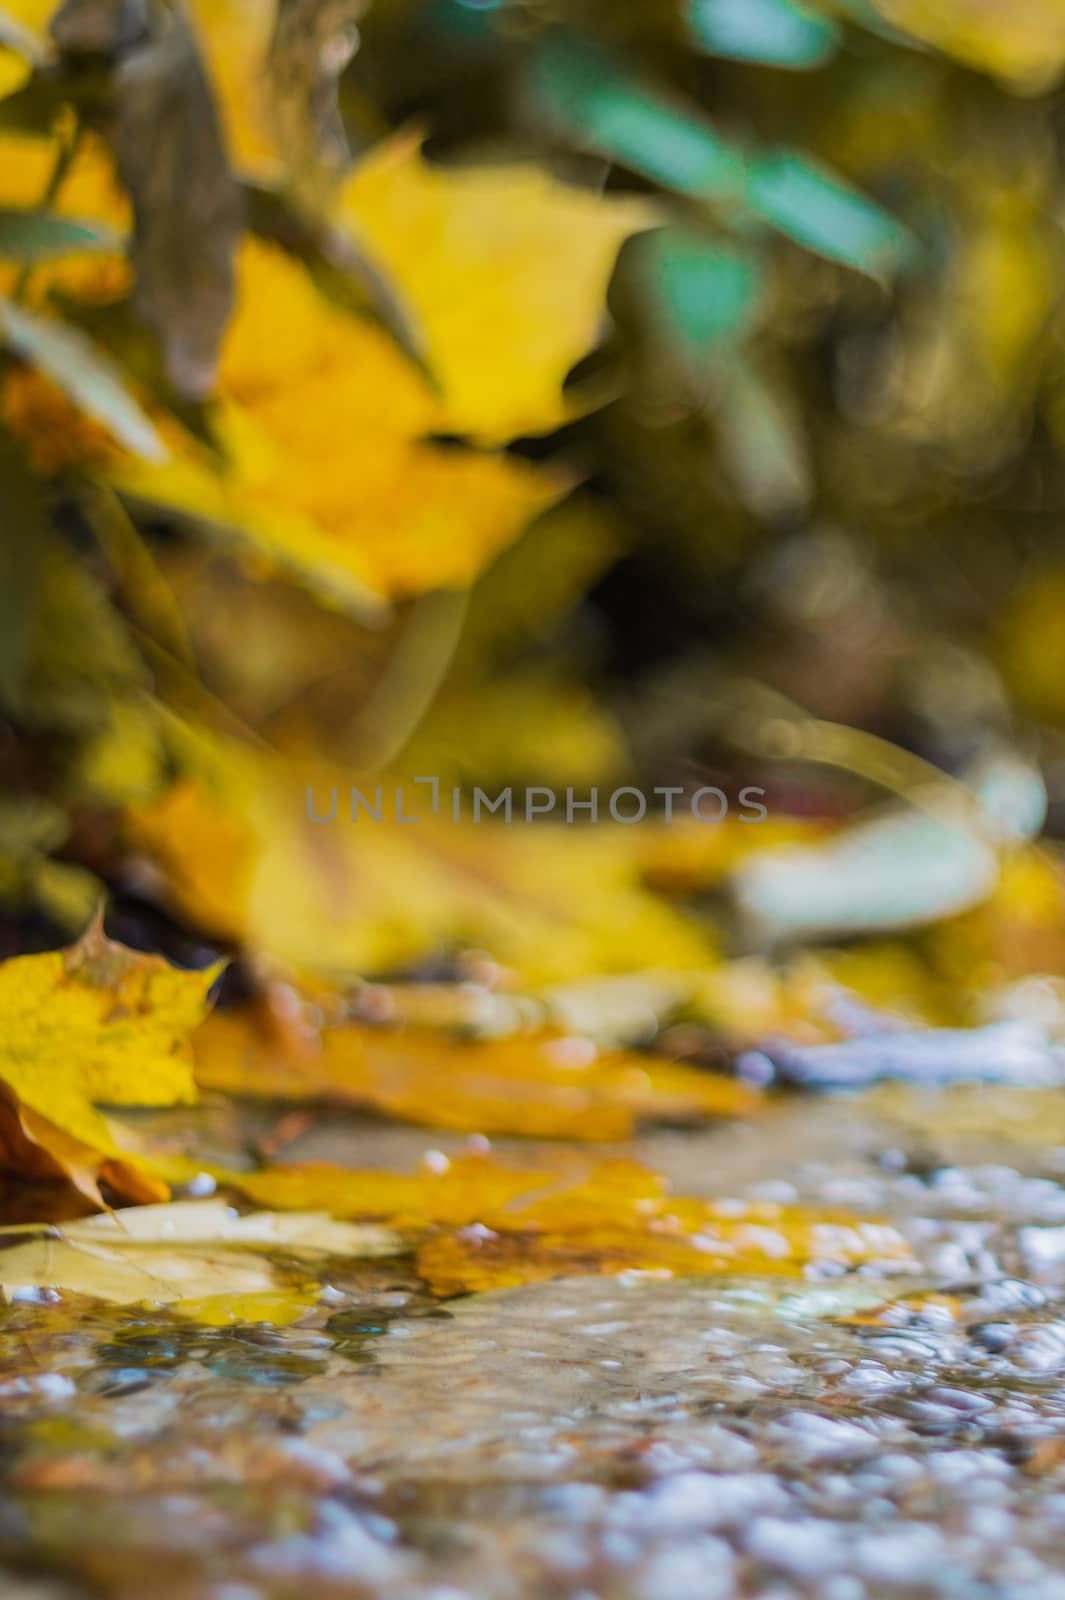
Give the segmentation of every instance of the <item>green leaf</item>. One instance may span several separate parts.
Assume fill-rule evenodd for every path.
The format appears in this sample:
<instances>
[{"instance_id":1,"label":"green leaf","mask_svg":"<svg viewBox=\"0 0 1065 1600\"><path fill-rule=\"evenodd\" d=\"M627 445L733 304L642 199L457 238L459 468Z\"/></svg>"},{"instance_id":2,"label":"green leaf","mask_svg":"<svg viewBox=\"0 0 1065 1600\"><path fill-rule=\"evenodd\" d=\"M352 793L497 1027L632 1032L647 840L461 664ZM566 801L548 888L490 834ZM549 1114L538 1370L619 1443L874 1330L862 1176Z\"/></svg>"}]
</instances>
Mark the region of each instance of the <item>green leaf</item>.
<instances>
[{"instance_id":1,"label":"green leaf","mask_svg":"<svg viewBox=\"0 0 1065 1600\"><path fill-rule=\"evenodd\" d=\"M675 225L646 234L639 242L641 275L654 312L665 333L689 353L701 356L740 335L749 323L760 295L760 271L757 262L747 253L720 240L713 240L693 228Z\"/></svg>"},{"instance_id":2,"label":"green leaf","mask_svg":"<svg viewBox=\"0 0 1065 1600\"><path fill-rule=\"evenodd\" d=\"M820 65L831 55L838 40L837 30L829 21L788 0L690 0L690 26L696 42L710 53L729 58L794 69L807 69Z\"/></svg>"},{"instance_id":3,"label":"green leaf","mask_svg":"<svg viewBox=\"0 0 1065 1600\"><path fill-rule=\"evenodd\" d=\"M579 142L667 187L688 195L720 202L738 201L745 183L745 157L684 106L636 83L601 52L561 35L549 38L541 48L534 69L534 82L542 105L550 119Z\"/></svg>"},{"instance_id":4,"label":"green leaf","mask_svg":"<svg viewBox=\"0 0 1065 1600\"><path fill-rule=\"evenodd\" d=\"M763 218L808 249L876 276L896 264L907 252L908 238L905 230L883 210L829 172L798 154L782 152L758 160L752 167L748 193L749 205Z\"/></svg>"},{"instance_id":5,"label":"green leaf","mask_svg":"<svg viewBox=\"0 0 1065 1600\"><path fill-rule=\"evenodd\" d=\"M9 300L0 299L0 330L9 348L55 381L78 407L104 425L120 442L137 455L154 463L165 460L168 454L154 426L128 390L121 372L80 330L31 314Z\"/></svg>"},{"instance_id":6,"label":"green leaf","mask_svg":"<svg viewBox=\"0 0 1065 1600\"><path fill-rule=\"evenodd\" d=\"M100 251L115 251L121 249L122 241L118 233L100 224L74 220L37 210L0 207L0 257L14 258L26 262L35 262L70 254Z\"/></svg>"},{"instance_id":7,"label":"green leaf","mask_svg":"<svg viewBox=\"0 0 1065 1600\"><path fill-rule=\"evenodd\" d=\"M904 229L881 208L800 154L786 151L761 156L719 135L695 109L637 81L603 53L561 34L549 37L541 47L533 67L533 86L546 115L566 137L684 196L713 204L724 219L748 230L754 220L767 223L815 252L877 276L903 257L909 239Z\"/></svg>"}]
</instances>

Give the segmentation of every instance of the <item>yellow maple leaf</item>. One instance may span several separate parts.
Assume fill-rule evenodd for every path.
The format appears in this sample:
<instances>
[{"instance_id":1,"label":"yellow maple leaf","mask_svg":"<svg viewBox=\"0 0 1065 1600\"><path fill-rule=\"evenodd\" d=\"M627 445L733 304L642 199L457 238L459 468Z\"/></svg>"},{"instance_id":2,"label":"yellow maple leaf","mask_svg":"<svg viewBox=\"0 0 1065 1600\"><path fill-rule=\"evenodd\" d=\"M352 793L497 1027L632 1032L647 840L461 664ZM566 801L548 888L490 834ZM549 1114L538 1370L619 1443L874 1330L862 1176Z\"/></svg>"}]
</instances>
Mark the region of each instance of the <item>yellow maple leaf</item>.
<instances>
[{"instance_id":1,"label":"yellow maple leaf","mask_svg":"<svg viewBox=\"0 0 1065 1600\"><path fill-rule=\"evenodd\" d=\"M390 600L426 589L467 586L490 557L568 487L568 477L488 450L466 450L432 443L431 434L454 431L440 398L383 331L326 302L298 260L249 238L240 252L237 307L225 341L217 386L215 429L225 456L207 450L173 418L152 409L171 459L153 466L122 453L98 426L86 423L50 380L33 371L14 374L3 388L0 415L27 444L43 471L80 466L103 475L132 498L190 519L258 565L279 569L359 614L375 614ZM127 215L102 148L91 140L80 153L56 209L88 220L125 221ZM129 266L118 256L94 256L45 265L30 282L39 304L52 286L103 303L128 288ZM31 204L46 182L52 149L44 142L19 139L0 143L0 204Z\"/></svg>"},{"instance_id":2,"label":"yellow maple leaf","mask_svg":"<svg viewBox=\"0 0 1065 1600\"><path fill-rule=\"evenodd\" d=\"M562 385L569 371L594 343L603 318L606 289L622 240L661 221L660 211L649 201L605 196L556 181L531 163L441 168L424 161L419 134L406 133L382 144L357 166L338 201L338 214L366 244L413 307L426 339L429 363L441 385L451 429L494 441L553 429L576 412L562 396Z\"/></svg>"},{"instance_id":3,"label":"yellow maple leaf","mask_svg":"<svg viewBox=\"0 0 1065 1600\"><path fill-rule=\"evenodd\" d=\"M187 1036L204 1014L207 992L219 969L184 973L158 957L144 955L107 940L98 921L69 949L15 958L0 966L0 1144L6 1165L37 1179L68 1178L86 1196L100 1204L99 1181L131 1200L165 1199L168 1189L117 1136L95 1105L160 1107L196 1098Z\"/></svg>"}]
</instances>

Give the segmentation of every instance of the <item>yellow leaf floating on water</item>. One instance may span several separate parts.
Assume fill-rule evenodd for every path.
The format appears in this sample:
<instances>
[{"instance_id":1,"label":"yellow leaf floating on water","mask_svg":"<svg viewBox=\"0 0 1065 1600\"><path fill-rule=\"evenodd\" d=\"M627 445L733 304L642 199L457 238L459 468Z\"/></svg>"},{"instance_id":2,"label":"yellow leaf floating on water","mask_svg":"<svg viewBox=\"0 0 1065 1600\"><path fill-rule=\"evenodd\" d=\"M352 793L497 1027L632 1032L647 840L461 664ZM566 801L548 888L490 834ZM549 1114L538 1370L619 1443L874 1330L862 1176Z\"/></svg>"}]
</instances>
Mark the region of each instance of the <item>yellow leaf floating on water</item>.
<instances>
[{"instance_id":1,"label":"yellow leaf floating on water","mask_svg":"<svg viewBox=\"0 0 1065 1600\"><path fill-rule=\"evenodd\" d=\"M425 1241L415 1254L418 1273L438 1295L476 1293L565 1277L639 1272L668 1277L739 1275L800 1277L811 1262L842 1262L854 1266L877 1260L894 1270L909 1264L899 1236L889 1226L831 1224L832 1243L818 1235L825 1224L798 1222L773 1228L740 1223L707 1215L690 1234L680 1227L650 1223L639 1228L605 1226L593 1231L526 1234L475 1227Z\"/></svg>"},{"instance_id":2,"label":"yellow leaf floating on water","mask_svg":"<svg viewBox=\"0 0 1065 1600\"><path fill-rule=\"evenodd\" d=\"M606 290L620 245L629 235L651 228L662 219L658 208L648 201L606 196L559 182L532 164L440 168L423 159L420 135L407 133L382 144L357 166L340 199L338 210L411 303L426 337L429 363L442 387L445 408L453 430L496 442L521 434L551 431L575 412L561 393L566 374L594 344L603 318Z\"/></svg>"},{"instance_id":3,"label":"yellow leaf floating on water","mask_svg":"<svg viewBox=\"0 0 1065 1600\"><path fill-rule=\"evenodd\" d=\"M800 1276L811 1262L833 1262L845 1267L876 1266L887 1272L913 1267L911 1250L895 1228L878 1220L824 1214L799 1207L670 1196L665 1178L631 1161L577 1163L567 1170L510 1167L484 1155L468 1155L439 1170L408 1176L319 1165L272 1169L250 1176L228 1175L228 1181L258 1202L275 1206L329 1203L351 1216L381 1219L396 1227L424 1230L415 1255L418 1272L437 1293L453 1294L505 1287L562 1276L642 1271L681 1276L729 1273Z\"/></svg>"},{"instance_id":4,"label":"yellow leaf floating on water","mask_svg":"<svg viewBox=\"0 0 1065 1600\"><path fill-rule=\"evenodd\" d=\"M397 1033L348 1025L324 1030L317 1050L288 1064L278 1063L278 1049L248 1017L229 1014L211 1017L196 1035L197 1076L202 1085L237 1093L286 1093L297 1099L330 1096L369 1106L397 1118L436 1127L483 1133L605 1141L627 1139L640 1119L688 1120L749 1114L759 1107L759 1096L741 1083L631 1052L601 1053L581 1038L521 1035L497 1041L459 1042L426 1032Z\"/></svg>"},{"instance_id":5,"label":"yellow leaf floating on water","mask_svg":"<svg viewBox=\"0 0 1065 1600\"><path fill-rule=\"evenodd\" d=\"M579 1187L555 1198L553 1226L538 1228L535 1202L524 1215L473 1226L425 1240L416 1250L417 1271L436 1293L453 1295L503 1288L565 1276L646 1272L661 1276L747 1275L801 1277L810 1264L829 1262L846 1267L873 1266L888 1273L913 1267L913 1258L902 1236L886 1222L823 1215L794 1208L767 1206L738 1207L731 1202L642 1198L611 1215L610 1208L584 1210L588 1200Z\"/></svg>"},{"instance_id":6,"label":"yellow leaf floating on water","mask_svg":"<svg viewBox=\"0 0 1065 1600\"><path fill-rule=\"evenodd\" d=\"M196 1320L215 1325L252 1320L289 1321L313 1303L313 1280L298 1264L331 1255L359 1258L393 1255L402 1245L397 1236L384 1228L340 1223L322 1213L238 1215L222 1201L197 1201L124 1210L54 1228L12 1228L0 1230L0 1289L7 1298L26 1288L56 1288L122 1304L145 1302L168 1304Z\"/></svg>"},{"instance_id":7,"label":"yellow leaf floating on water","mask_svg":"<svg viewBox=\"0 0 1065 1600\"><path fill-rule=\"evenodd\" d=\"M195 1099L188 1035L205 1013L207 991L219 971L181 972L159 957L144 955L107 940L98 921L78 943L66 950L19 957L0 965L0 1157L6 1167L34 1179L51 1180L65 1176L88 1198L100 1204L99 1181L130 1200L165 1200L168 1188L122 1145L95 1106L166 1106Z\"/></svg>"}]
</instances>

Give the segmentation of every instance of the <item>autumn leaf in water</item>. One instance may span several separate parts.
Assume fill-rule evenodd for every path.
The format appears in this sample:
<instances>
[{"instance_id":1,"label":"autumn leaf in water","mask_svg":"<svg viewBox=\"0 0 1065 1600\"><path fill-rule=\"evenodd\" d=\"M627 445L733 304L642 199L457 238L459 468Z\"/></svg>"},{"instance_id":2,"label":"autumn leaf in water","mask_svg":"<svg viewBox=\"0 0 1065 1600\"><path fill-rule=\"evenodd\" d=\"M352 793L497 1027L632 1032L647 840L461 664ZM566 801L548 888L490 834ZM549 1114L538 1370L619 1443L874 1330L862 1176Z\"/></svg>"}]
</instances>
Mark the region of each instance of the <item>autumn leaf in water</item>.
<instances>
[{"instance_id":1,"label":"autumn leaf in water","mask_svg":"<svg viewBox=\"0 0 1065 1600\"><path fill-rule=\"evenodd\" d=\"M272 1167L257 1173L218 1173L220 1179L255 1203L282 1211L327 1211L337 1218L387 1220L389 1226L418 1232L434 1226L462 1227L499 1214L514 1201L552 1183L552 1174L533 1167L523 1168L504 1165L483 1154L471 1153L438 1166L425 1166L415 1174L346 1168L326 1162Z\"/></svg>"},{"instance_id":2,"label":"autumn leaf in water","mask_svg":"<svg viewBox=\"0 0 1065 1600\"><path fill-rule=\"evenodd\" d=\"M669 1196L663 1181L635 1171L624 1164L608 1164L580 1183L564 1186L479 1224L424 1239L415 1255L419 1273L438 1294L470 1293L567 1276L645 1271L660 1276L748 1275L801 1276L810 1265L823 1263L893 1272L913 1267L912 1252L896 1228L884 1222L816 1212L800 1207Z\"/></svg>"},{"instance_id":3,"label":"autumn leaf in water","mask_svg":"<svg viewBox=\"0 0 1065 1600\"><path fill-rule=\"evenodd\" d=\"M593 1044L579 1037L519 1035L495 1041L462 1042L428 1032L393 1032L350 1025L324 1029L317 1048L306 1056L278 1062L278 1044L265 1036L252 1017L229 1014L210 1017L196 1035L197 1076L200 1084L234 1093L287 1093L296 1098L331 1097L374 1108L399 1119L436 1127L485 1133L605 1141L627 1139L641 1119L689 1120L748 1114L758 1108L758 1095L740 1083L633 1052L598 1052Z\"/></svg>"},{"instance_id":4,"label":"autumn leaf in water","mask_svg":"<svg viewBox=\"0 0 1065 1600\"><path fill-rule=\"evenodd\" d=\"M895 1228L881 1221L813 1211L797 1206L671 1196L666 1179L632 1161L579 1162L562 1169L508 1166L485 1154L471 1154L415 1175L350 1170L326 1164L271 1168L253 1175L220 1175L260 1205L300 1208L327 1204L344 1216L380 1220L396 1227L423 1232L415 1254L418 1271L436 1292L454 1295L564 1276L639 1271L671 1276L735 1274L800 1276L812 1262L834 1262L841 1267L874 1266L889 1273L913 1266L909 1247Z\"/></svg>"},{"instance_id":5,"label":"autumn leaf in water","mask_svg":"<svg viewBox=\"0 0 1065 1600\"><path fill-rule=\"evenodd\" d=\"M107 1302L170 1304L203 1325L262 1320L278 1324L293 1320L315 1301L315 1281L310 1269L315 1260L336 1254L350 1259L392 1255L402 1247L398 1236L381 1227L339 1223L323 1213L255 1214L240 1216L222 1201L196 1201L139 1207L50 1228L0 1229L0 1291L7 1300L28 1288L50 1288L87 1295Z\"/></svg>"},{"instance_id":6,"label":"autumn leaf in water","mask_svg":"<svg viewBox=\"0 0 1065 1600\"><path fill-rule=\"evenodd\" d=\"M167 1106L195 1099L188 1034L205 1013L207 992L219 971L179 972L160 957L144 955L108 940L98 920L80 941L69 949L20 957L0 965L0 1159L5 1168L30 1180L68 1179L90 1201L101 1205L100 1183L131 1201L165 1200L168 1187L121 1142L96 1106Z\"/></svg>"}]
</instances>

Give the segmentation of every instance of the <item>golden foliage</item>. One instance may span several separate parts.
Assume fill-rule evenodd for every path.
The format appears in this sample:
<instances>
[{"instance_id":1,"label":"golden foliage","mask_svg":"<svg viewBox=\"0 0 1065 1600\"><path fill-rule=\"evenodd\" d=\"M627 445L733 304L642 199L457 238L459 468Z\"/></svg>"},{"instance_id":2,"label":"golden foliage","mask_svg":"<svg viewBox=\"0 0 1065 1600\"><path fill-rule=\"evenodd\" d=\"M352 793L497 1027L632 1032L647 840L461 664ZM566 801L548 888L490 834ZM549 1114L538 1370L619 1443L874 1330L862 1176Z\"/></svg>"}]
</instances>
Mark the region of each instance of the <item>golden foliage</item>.
<instances>
[{"instance_id":1,"label":"golden foliage","mask_svg":"<svg viewBox=\"0 0 1065 1600\"><path fill-rule=\"evenodd\" d=\"M1046 89L1058 78L1065 62L1065 16L1055 0L1014 0L1006 7L993 0L873 0L878 10L890 21L915 36L955 56L970 65L994 73L1032 91Z\"/></svg>"},{"instance_id":2,"label":"golden foliage","mask_svg":"<svg viewBox=\"0 0 1065 1600\"><path fill-rule=\"evenodd\" d=\"M119 1138L95 1106L163 1105L193 1100L195 1092L187 1035L204 1013L207 992L219 969L181 973L161 958L131 951L107 939L98 922L70 949L18 958L0 965L0 1133L5 1165L34 1179L68 1178L87 1198L100 1202L99 1182L134 1201L165 1199L167 1188Z\"/></svg>"},{"instance_id":3,"label":"golden foliage","mask_svg":"<svg viewBox=\"0 0 1065 1600\"><path fill-rule=\"evenodd\" d=\"M583 830L562 825L498 828L425 815L414 827L394 820L394 781L363 778L361 791L371 803L380 781L383 821L349 819L348 794L357 774L278 760L231 743L211 745L182 736L178 741L191 776L130 817L130 838L162 867L176 904L191 909L204 926L307 974L378 974L434 949L458 946L486 947L530 984L562 980L589 973L656 967L683 969L701 967L713 956L713 943L696 924L652 894L643 886L639 830L605 826ZM307 793L312 789L319 812L333 787L338 791L337 819L328 825L308 820Z\"/></svg>"}]
</instances>

